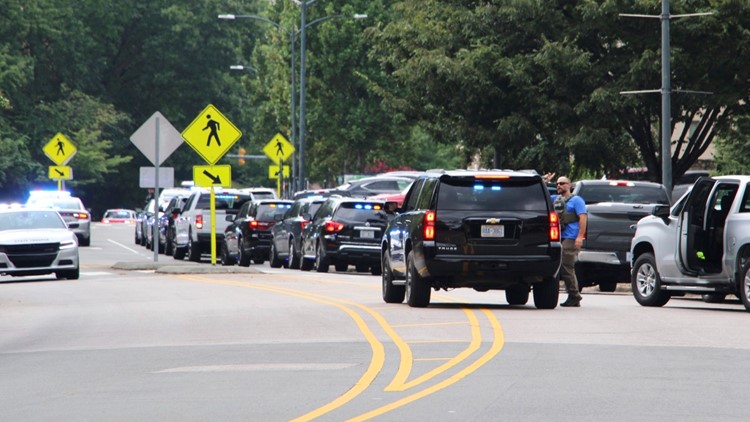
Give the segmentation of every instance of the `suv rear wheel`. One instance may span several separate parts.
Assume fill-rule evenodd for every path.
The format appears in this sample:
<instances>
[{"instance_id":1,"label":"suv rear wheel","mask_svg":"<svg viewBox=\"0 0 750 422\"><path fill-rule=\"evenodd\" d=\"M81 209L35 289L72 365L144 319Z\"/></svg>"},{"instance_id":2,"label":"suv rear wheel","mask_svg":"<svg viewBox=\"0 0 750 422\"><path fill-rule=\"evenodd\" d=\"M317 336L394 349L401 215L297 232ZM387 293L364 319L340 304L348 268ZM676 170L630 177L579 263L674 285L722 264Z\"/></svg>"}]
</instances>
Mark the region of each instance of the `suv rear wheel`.
<instances>
[{"instance_id":1,"label":"suv rear wheel","mask_svg":"<svg viewBox=\"0 0 750 422\"><path fill-rule=\"evenodd\" d=\"M549 277L538 283L534 284L533 289L534 305L539 309L553 309L557 306L559 298L559 281L553 277Z\"/></svg>"},{"instance_id":2,"label":"suv rear wheel","mask_svg":"<svg viewBox=\"0 0 750 422\"><path fill-rule=\"evenodd\" d=\"M192 236L190 236L188 242L188 260L194 262L199 262L201 258L201 252L199 247L196 243L192 241Z\"/></svg>"},{"instance_id":3,"label":"suv rear wheel","mask_svg":"<svg viewBox=\"0 0 750 422\"><path fill-rule=\"evenodd\" d=\"M407 259L407 269L405 290L407 304L411 307L426 307L429 305L431 292L429 283L418 274L414 261L413 252L409 252Z\"/></svg>"},{"instance_id":4,"label":"suv rear wheel","mask_svg":"<svg viewBox=\"0 0 750 422\"><path fill-rule=\"evenodd\" d=\"M329 271L329 264L328 259L325 255L325 252L322 244L318 242L318 246L316 250L316 254L314 263L313 267L316 272L320 272L324 273Z\"/></svg>"},{"instance_id":5,"label":"suv rear wheel","mask_svg":"<svg viewBox=\"0 0 750 422\"><path fill-rule=\"evenodd\" d=\"M530 291L528 285L519 285L510 287L505 290L506 300L510 305L524 305L528 302Z\"/></svg>"}]
</instances>

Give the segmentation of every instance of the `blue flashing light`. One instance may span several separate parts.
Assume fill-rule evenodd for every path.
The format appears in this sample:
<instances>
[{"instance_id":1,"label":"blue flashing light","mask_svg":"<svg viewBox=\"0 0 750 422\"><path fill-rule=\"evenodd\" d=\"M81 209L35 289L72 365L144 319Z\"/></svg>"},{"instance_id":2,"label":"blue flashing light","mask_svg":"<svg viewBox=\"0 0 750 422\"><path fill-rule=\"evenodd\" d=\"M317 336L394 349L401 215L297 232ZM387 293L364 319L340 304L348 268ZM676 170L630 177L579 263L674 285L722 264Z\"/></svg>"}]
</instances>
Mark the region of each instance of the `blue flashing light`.
<instances>
[{"instance_id":1,"label":"blue flashing light","mask_svg":"<svg viewBox=\"0 0 750 422\"><path fill-rule=\"evenodd\" d=\"M475 184L473 188L476 191L480 191L484 190L484 185L480 184Z\"/></svg>"},{"instance_id":2,"label":"blue flashing light","mask_svg":"<svg viewBox=\"0 0 750 422\"><path fill-rule=\"evenodd\" d=\"M363 208L362 204L355 204L355 208L357 209L361 209Z\"/></svg>"},{"instance_id":3,"label":"blue flashing light","mask_svg":"<svg viewBox=\"0 0 750 422\"><path fill-rule=\"evenodd\" d=\"M501 186L493 185L491 188L491 190L496 191L500 191L502 190Z\"/></svg>"}]
</instances>

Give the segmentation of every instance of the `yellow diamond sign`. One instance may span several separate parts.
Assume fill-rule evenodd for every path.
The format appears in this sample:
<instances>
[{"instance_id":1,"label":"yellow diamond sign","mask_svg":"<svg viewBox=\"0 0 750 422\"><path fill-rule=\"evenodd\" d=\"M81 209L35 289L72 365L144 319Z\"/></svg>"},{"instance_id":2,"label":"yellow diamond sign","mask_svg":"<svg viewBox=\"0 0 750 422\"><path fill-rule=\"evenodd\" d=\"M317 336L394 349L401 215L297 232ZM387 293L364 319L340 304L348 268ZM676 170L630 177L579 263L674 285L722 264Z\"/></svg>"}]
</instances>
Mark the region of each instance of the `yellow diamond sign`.
<instances>
[{"instance_id":1,"label":"yellow diamond sign","mask_svg":"<svg viewBox=\"0 0 750 422\"><path fill-rule=\"evenodd\" d=\"M282 134L278 133L263 147L263 152L274 162L278 164L287 160L295 152L295 148Z\"/></svg>"},{"instance_id":2,"label":"yellow diamond sign","mask_svg":"<svg viewBox=\"0 0 750 422\"><path fill-rule=\"evenodd\" d=\"M77 151L76 147L72 143L66 136L61 133L57 133L43 148L43 152L58 166L62 166L68 163L73 157Z\"/></svg>"},{"instance_id":3,"label":"yellow diamond sign","mask_svg":"<svg viewBox=\"0 0 750 422\"><path fill-rule=\"evenodd\" d=\"M216 108L210 103L188 126L182 133L183 139L208 163L214 165L237 141L242 135L241 131L237 128Z\"/></svg>"}]
</instances>

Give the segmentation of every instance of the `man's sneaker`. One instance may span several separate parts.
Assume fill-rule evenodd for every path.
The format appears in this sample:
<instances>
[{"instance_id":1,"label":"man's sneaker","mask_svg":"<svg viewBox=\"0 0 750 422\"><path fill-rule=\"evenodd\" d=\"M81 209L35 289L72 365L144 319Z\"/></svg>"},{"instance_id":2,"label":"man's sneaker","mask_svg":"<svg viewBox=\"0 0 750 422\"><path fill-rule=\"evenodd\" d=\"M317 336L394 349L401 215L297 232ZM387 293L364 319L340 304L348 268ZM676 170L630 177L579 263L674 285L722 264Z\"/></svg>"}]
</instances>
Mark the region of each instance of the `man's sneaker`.
<instances>
[{"instance_id":1,"label":"man's sneaker","mask_svg":"<svg viewBox=\"0 0 750 422\"><path fill-rule=\"evenodd\" d=\"M562 304L561 302L560 306L565 307L580 307L580 303L582 299L583 298L579 295L573 296L574 295L569 295L567 299Z\"/></svg>"}]
</instances>

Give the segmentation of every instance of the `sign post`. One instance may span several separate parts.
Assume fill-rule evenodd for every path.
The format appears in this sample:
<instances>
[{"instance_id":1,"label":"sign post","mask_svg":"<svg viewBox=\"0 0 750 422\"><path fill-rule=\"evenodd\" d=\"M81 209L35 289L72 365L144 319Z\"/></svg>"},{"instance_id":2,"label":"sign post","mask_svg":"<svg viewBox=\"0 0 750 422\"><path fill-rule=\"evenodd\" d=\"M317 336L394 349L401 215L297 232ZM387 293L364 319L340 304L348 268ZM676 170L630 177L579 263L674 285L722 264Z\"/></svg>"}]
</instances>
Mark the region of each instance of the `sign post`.
<instances>
[{"instance_id":1,"label":"sign post","mask_svg":"<svg viewBox=\"0 0 750 422\"><path fill-rule=\"evenodd\" d=\"M283 169L283 164L295 151L294 147L282 134L278 133L264 146L263 151L279 168ZM277 193L280 198L282 196L283 179L289 175L284 173L284 171L278 172L277 189Z\"/></svg>"},{"instance_id":2,"label":"sign post","mask_svg":"<svg viewBox=\"0 0 750 422\"><path fill-rule=\"evenodd\" d=\"M211 252L211 264L216 266L216 243L215 186L231 186L231 166L215 166L216 162L229 151L242 135L241 131L237 128L213 105L209 104L182 132L182 137L210 166L194 166L194 180L196 184L201 183L210 186Z\"/></svg>"},{"instance_id":3,"label":"sign post","mask_svg":"<svg viewBox=\"0 0 750 422\"><path fill-rule=\"evenodd\" d=\"M159 241L158 233L159 227L158 223L159 219L159 206L158 202L160 182L160 170L159 166L183 143L182 138L179 133L163 115L157 111L135 132L131 135L130 140L155 166L154 189L155 209L154 213L155 223L153 226L154 258L154 262L158 261Z\"/></svg>"}]
</instances>

